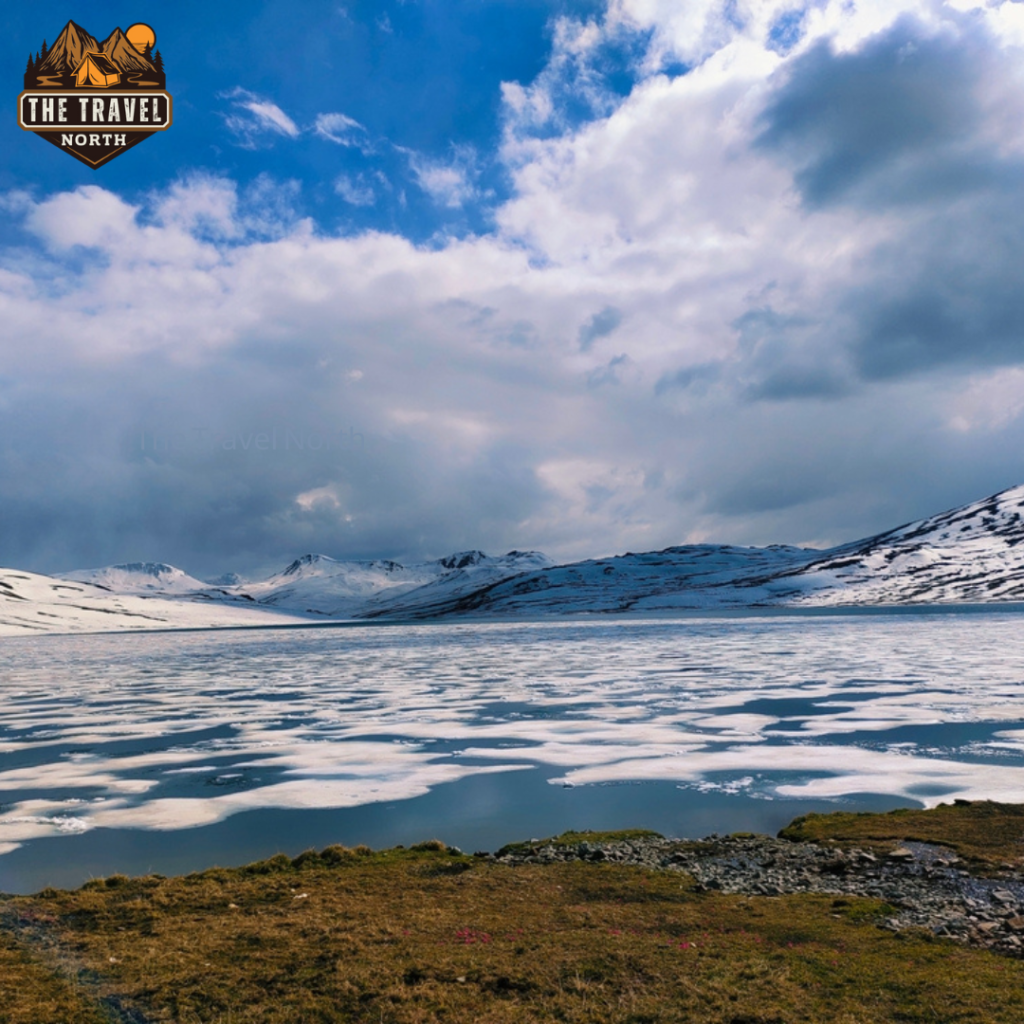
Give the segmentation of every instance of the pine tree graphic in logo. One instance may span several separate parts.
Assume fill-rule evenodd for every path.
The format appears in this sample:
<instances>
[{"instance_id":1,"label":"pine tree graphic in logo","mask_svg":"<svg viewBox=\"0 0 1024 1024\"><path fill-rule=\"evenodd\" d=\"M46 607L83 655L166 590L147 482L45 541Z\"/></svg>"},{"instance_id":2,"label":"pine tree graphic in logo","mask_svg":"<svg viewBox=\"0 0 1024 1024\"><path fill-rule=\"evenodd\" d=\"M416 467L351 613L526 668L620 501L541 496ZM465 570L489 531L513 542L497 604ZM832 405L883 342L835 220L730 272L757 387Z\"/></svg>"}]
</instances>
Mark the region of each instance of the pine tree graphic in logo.
<instances>
[{"instance_id":1,"label":"pine tree graphic in logo","mask_svg":"<svg viewBox=\"0 0 1024 1024\"><path fill-rule=\"evenodd\" d=\"M105 163L172 124L172 98L165 88L164 62L160 51L155 49L156 34L149 25L137 22L124 31L118 27L101 42L70 20L50 47L45 40L36 54L29 53L24 79L24 89L18 100L19 125L94 168Z\"/></svg>"}]
</instances>

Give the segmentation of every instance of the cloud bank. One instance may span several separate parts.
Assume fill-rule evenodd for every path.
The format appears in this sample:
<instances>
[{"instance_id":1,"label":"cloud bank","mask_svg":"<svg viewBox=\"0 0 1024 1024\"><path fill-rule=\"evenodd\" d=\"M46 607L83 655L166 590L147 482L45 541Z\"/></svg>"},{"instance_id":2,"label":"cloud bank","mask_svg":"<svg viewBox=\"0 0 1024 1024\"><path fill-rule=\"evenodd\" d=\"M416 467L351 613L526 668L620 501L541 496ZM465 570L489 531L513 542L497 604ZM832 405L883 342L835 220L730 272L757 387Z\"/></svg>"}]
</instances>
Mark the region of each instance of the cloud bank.
<instances>
[{"instance_id":1,"label":"cloud bank","mask_svg":"<svg viewBox=\"0 0 1024 1024\"><path fill-rule=\"evenodd\" d=\"M431 557L462 548L541 548L561 559L699 541L829 543L864 535L1022 481L1024 162L1024 5L955 3L687 4L615 0L599 19L557 23L548 66L533 83L506 85L500 160L511 191L488 210L492 231L416 244L386 229L339 235L295 212L308 182L265 179L248 188L200 171L146 194L121 195L94 184L51 195L9 191L2 203L9 241L0 253L0 312L6 329L0 365L0 562L46 571L126 560L164 559L198 573L267 568L309 549L344 557ZM412 162L414 177L442 208L484 203L470 150L454 149L450 163ZM232 98L240 139L295 138L301 129L272 101L239 91ZM362 125L330 113L313 127L336 151L361 145ZM346 173L331 180L346 203L371 208L379 181ZM630 86L614 89L611 53L630 62Z\"/></svg>"}]
</instances>

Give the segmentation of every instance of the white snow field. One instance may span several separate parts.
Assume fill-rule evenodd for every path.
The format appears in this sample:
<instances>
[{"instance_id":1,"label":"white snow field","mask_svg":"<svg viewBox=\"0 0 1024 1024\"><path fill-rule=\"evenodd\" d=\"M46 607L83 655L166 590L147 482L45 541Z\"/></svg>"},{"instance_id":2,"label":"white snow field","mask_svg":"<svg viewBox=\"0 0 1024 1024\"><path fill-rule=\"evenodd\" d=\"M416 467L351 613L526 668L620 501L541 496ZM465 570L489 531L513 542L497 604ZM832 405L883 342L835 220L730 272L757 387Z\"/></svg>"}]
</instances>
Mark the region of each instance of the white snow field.
<instances>
[{"instance_id":1,"label":"white snow field","mask_svg":"<svg viewBox=\"0 0 1024 1024\"><path fill-rule=\"evenodd\" d=\"M170 629L292 624L305 622L309 619L289 613L238 604L156 597L137 596L137 592L115 593L101 586L8 569L0 569L0 637L49 633L100 632L146 629Z\"/></svg>"}]
</instances>

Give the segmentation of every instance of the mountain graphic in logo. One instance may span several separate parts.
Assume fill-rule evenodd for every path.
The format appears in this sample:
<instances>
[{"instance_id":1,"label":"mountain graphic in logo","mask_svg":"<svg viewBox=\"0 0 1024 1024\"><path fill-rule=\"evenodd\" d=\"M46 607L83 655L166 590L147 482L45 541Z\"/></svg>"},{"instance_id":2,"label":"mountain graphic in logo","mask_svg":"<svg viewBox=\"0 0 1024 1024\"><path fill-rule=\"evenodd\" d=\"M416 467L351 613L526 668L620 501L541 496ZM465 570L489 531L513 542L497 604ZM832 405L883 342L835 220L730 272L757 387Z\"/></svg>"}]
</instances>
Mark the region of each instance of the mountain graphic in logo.
<instances>
[{"instance_id":1,"label":"mountain graphic in logo","mask_svg":"<svg viewBox=\"0 0 1024 1024\"><path fill-rule=\"evenodd\" d=\"M24 75L24 90L19 97L19 125L92 167L98 167L153 135L170 127L172 120L172 99L165 89L164 61L159 50L155 50L156 34L148 24L135 23L126 32L117 26L101 43L81 26L70 20L50 47L45 41L34 55L30 53Z\"/></svg>"}]
</instances>

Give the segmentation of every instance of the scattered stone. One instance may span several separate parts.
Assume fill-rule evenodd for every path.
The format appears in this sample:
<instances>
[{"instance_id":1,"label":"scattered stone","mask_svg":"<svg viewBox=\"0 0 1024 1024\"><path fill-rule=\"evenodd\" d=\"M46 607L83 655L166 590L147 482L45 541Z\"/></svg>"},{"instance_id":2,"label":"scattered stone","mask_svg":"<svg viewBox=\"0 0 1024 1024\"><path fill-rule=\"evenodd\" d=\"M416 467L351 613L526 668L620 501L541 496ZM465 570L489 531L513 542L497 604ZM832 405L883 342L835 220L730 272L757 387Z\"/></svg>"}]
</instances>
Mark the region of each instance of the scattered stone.
<instances>
[{"instance_id":1,"label":"scattered stone","mask_svg":"<svg viewBox=\"0 0 1024 1024\"><path fill-rule=\"evenodd\" d=\"M837 849L834 845L787 841L766 836L744 834L722 837L715 835L699 840L649 838L605 842L590 840L564 845L540 839L490 856L507 865L578 861L620 863L685 873L693 878L697 892L715 891L764 897L803 893L875 898L889 905L879 926L894 932L916 926L961 943L985 948L1024 959L1024 873L1015 873L996 880L971 876L967 870L953 866L959 859L947 848L916 842L904 844L883 857L863 849ZM840 908L844 903L838 898L833 905Z\"/></svg>"}]
</instances>

